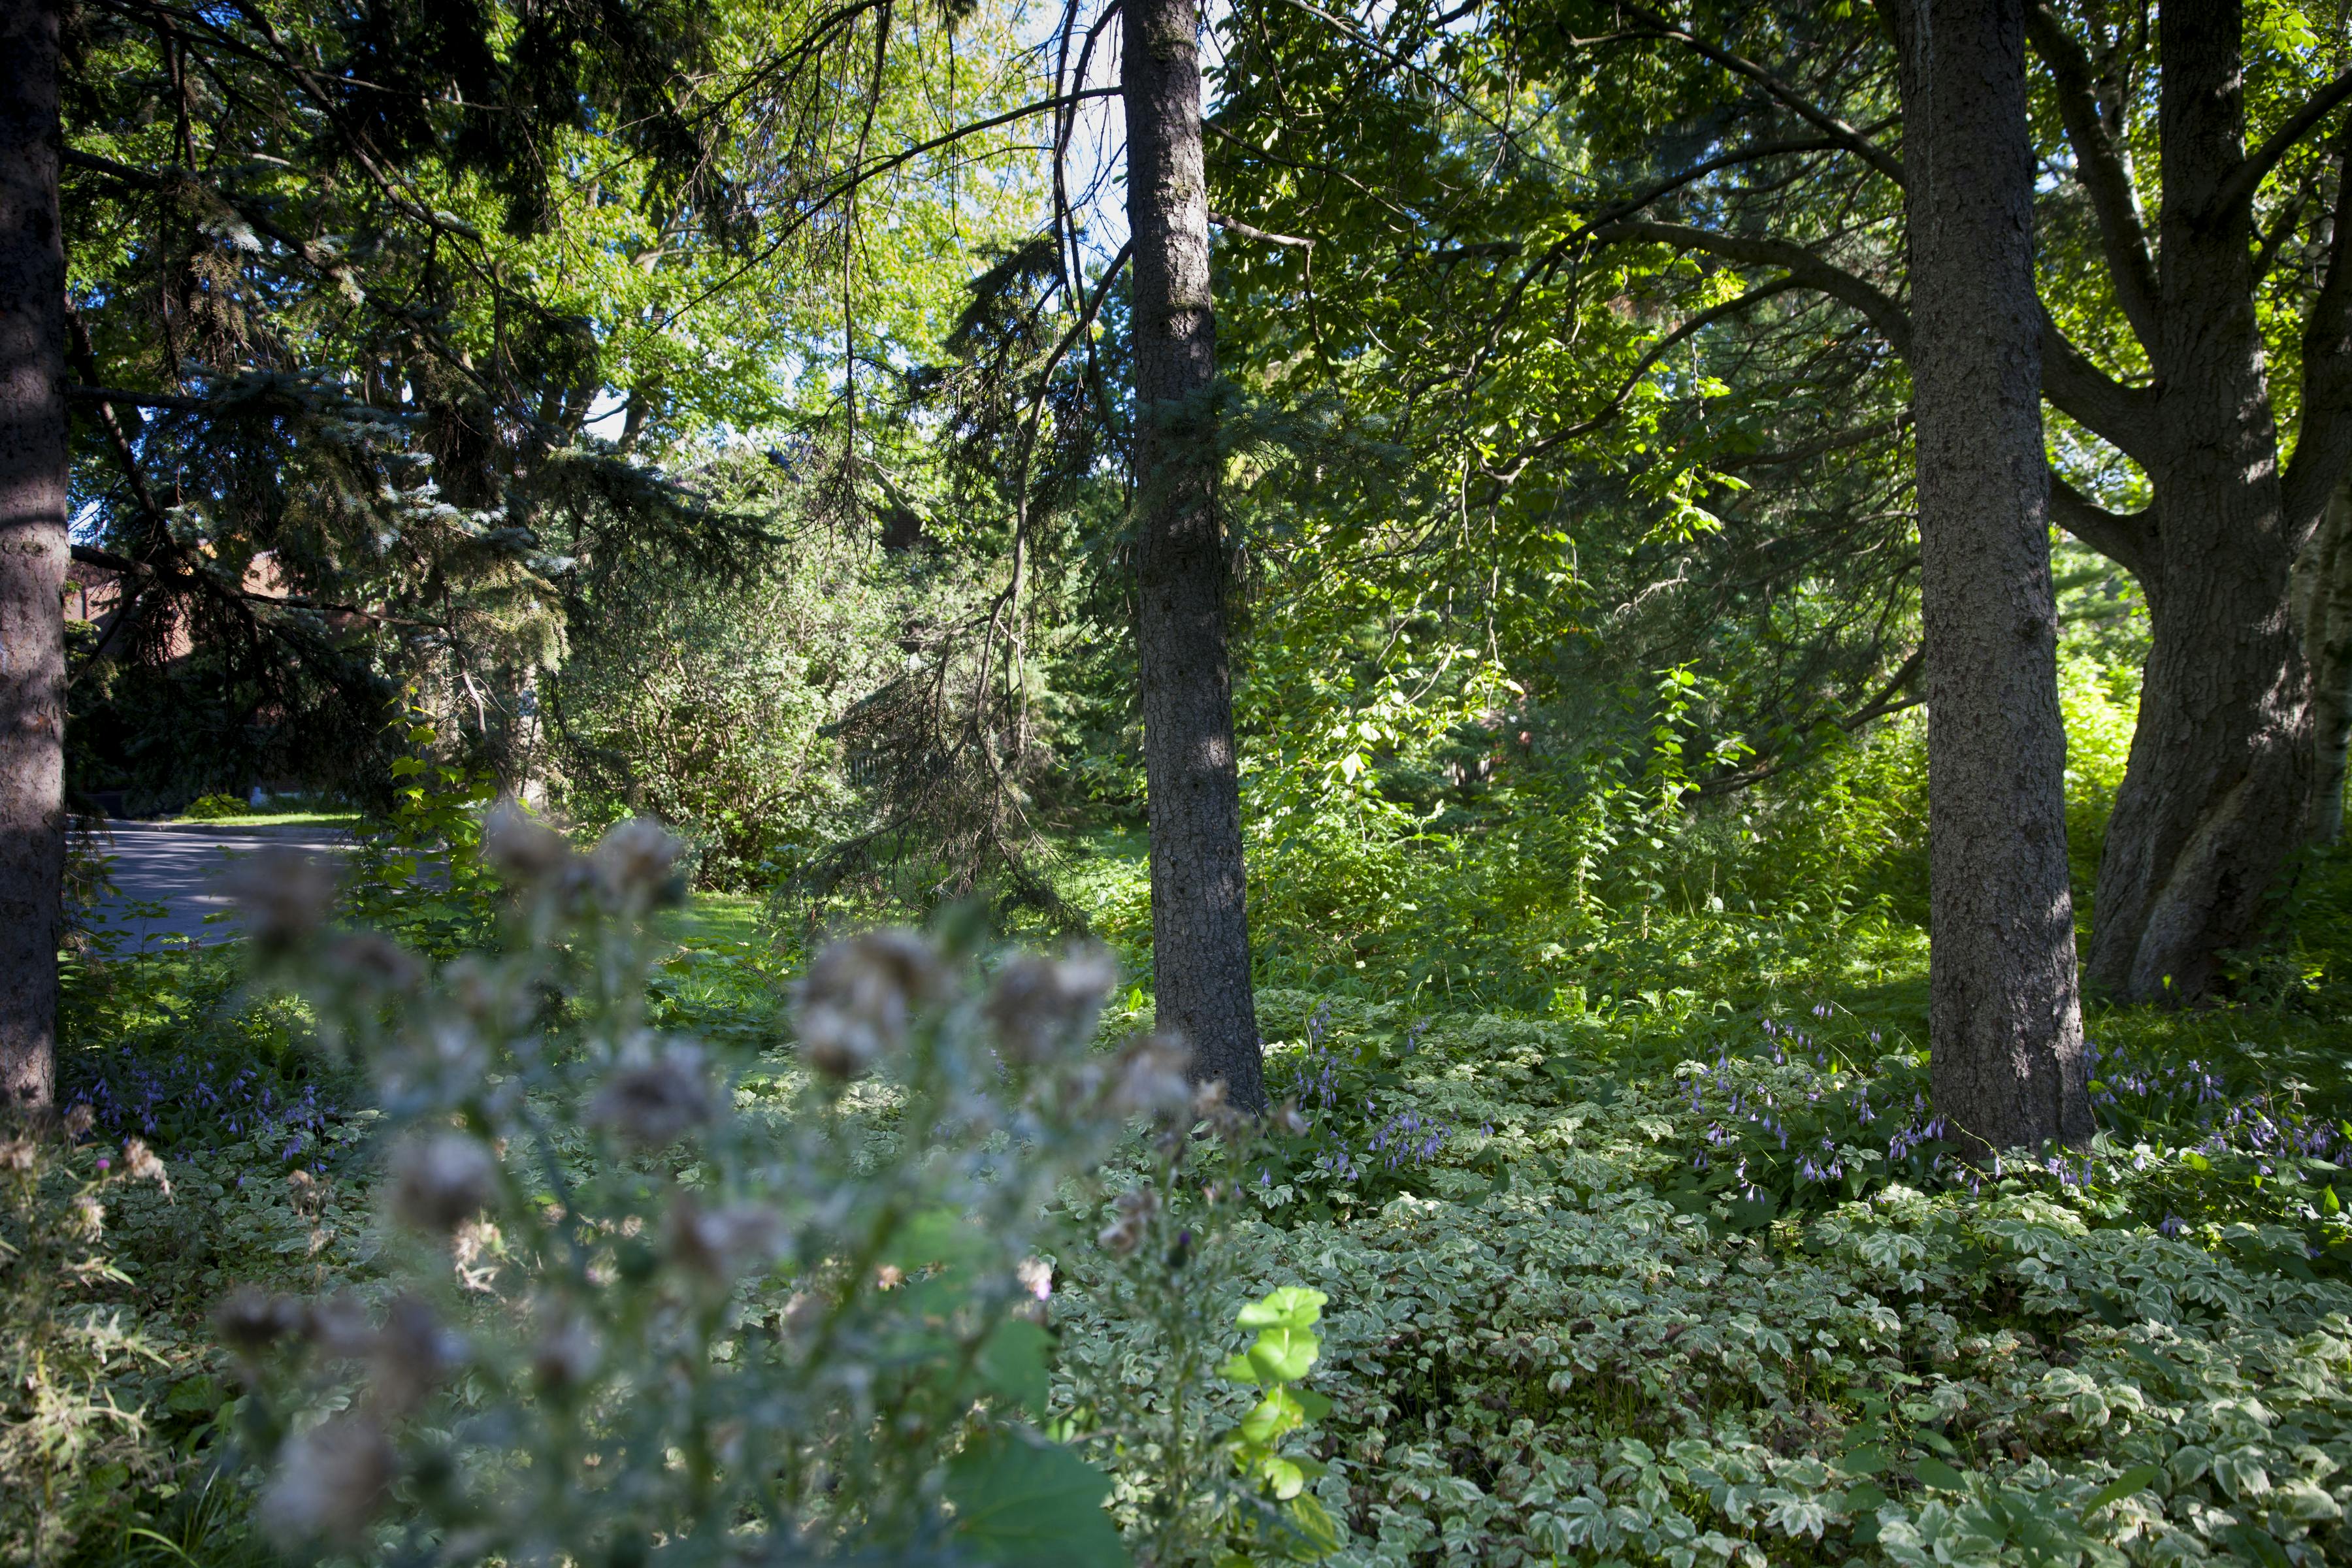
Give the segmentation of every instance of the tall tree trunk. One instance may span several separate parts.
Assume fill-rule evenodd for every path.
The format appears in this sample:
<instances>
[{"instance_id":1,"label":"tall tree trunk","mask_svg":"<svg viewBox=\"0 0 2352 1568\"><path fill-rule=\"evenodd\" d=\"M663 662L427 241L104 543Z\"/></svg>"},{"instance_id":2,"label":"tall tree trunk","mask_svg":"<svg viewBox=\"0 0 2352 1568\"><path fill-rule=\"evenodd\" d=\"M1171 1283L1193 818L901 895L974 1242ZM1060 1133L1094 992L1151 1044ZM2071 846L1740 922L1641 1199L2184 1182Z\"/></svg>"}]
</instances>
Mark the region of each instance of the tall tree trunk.
<instances>
[{"instance_id":1,"label":"tall tree trunk","mask_svg":"<svg viewBox=\"0 0 2352 1568\"><path fill-rule=\"evenodd\" d=\"M2224 194L2244 161L2241 6L2232 0L2179 0L2161 12L2160 123L2163 184L2153 438L2142 460L2154 485L2155 571L2142 573L2154 633L2132 752L2109 828L2095 898L2089 976L2105 991L2127 1000L2196 999L2211 986L2223 952L2254 937L2263 898L2306 830L2314 772L2310 681L2291 606L2291 574L2309 525L2288 518L2244 212Z\"/></svg>"},{"instance_id":2,"label":"tall tree trunk","mask_svg":"<svg viewBox=\"0 0 2352 1568\"><path fill-rule=\"evenodd\" d=\"M1215 366L1198 52L1199 0L1126 0L1123 17L1123 89L1127 121L1129 216L1133 252L1132 314L1138 423L1136 451L1139 547L1138 633L1150 829L1150 878L1157 1019L1190 1044L1196 1079L1223 1079L1235 1103L1262 1110L1265 1089L1251 978L1228 649L1227 592L1231 565L1215 502L1216 463L1206 406Z\"/></svg>"},{"instance_id":3,"label":"tall tree trunk","mask_svg":"<svg viewBox=\"0 0 2352 1568\"><path fill-rule=\"evenodd\" d=\"M1898 0L1907 165L1919 521L1929 715L1931 1077L1937 1108L1967 1141L1999 1149L2092 1134L2079 1011L2063 811L2064 731L2056 695L2056 617L2048 545L2049 487L2041 415L2041 326L2033 273L2032 161L2027 120L2022 0Z\"/></svg>"},{"instance_id":4,"label":"tall tree trunk","mask_svg":"<svg viewBox=\"0 0 2352 1568\"><path fill-rule=\"evenodd\" d=\"M2297 561L2296 618L2312 680L2315 781L2311 807L2311 838L2316 843L2333 843L2342 836L2348 750L2352 750L2352 481L2345 481L2335 489L2322 522Z\"/></svg>"},{"instance_id":5,"label":"tall tree trunk","mask_svg":"<svg viewBox=\"0 0 2352 1568\"><path fill-rule=\"evenodd\" d=\"M0 1107L44 1107L52 1101L57 991L56 952L64 852L63 771L64 666L62 594L68 552L63 252L57 191L60 150L58 74L59 9L54 0L0 0Z\"/></svg>"}]
</instances>

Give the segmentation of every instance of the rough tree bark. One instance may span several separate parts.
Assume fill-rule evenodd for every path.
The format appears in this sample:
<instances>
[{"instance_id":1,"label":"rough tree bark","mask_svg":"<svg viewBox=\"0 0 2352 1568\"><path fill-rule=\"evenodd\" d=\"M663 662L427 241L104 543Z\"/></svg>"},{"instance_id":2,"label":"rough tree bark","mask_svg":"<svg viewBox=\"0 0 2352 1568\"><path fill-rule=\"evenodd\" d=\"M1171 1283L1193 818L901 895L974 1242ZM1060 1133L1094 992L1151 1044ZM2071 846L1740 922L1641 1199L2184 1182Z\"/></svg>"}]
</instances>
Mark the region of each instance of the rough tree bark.
<instances>
[{"instance_id":1,"label":"rough tree bark","mask_svg":"<svg viewBox=\"0 0 2352 1568\"><path fill-rule=\"evenodd\" d=\"M2297 560L2296 616L2313 685L2313 728L2315 778L2312 799L2312 840L2322 844L2336 842L2342 834L2348 750L2352 750L2352 482L2339 483L2322 522Z\"/></svg>"},{"instance_id":2,"label":"rough tree bark","mask_svg":"<svg viewBox=\"0 0 2352 1568\"><path fill-rule=\"evenodd\" d=\"M1138 423L1139 603L1137 629L1150 828L1150 877L1157 1020L1190 1044L1196 1080L1223 1079L1234 1103L1264 1109L1262 1066L1251 979L1228 649L1227 595L1231 567L1215 504L1215 460L1204 406L1215 372L1198 47L1199 0L1125 0L1122 23L1129 217L1133 251L1132 314Z\"/></svg>"},{"instance_id":3,"label":"rough tree bark","mask_svg":"<svg viewBox=\"0 0 2352 1568\"><path fill-rule=\"evenodd\" d=\"M2027 121L2023 0L1898 0L1914 339L1912 356L1929 727L1931 1077L1937 1107L1966 1142L2000 1149L2092 1134L2079 1009L2064 822L2064 732L2056 693L2056 616L2048 545L2049 484L2041 412L2041 328L2033 270L2033 163Z\"/></svg>"},{"instance_id":4,"label":"rough tree bark","mask_svg":"<svg viewBox=\"0 0 2352 1568\"><path fill-rule=\"evenodd\" d=\"M54 0L0 0L0 1108L44 1107L52 1100L57 994L56 951L64 851L62 742L65 685L62 593L68 550L63 254L58 197L60 143L58 77L59 8Z\"/></svg>"},{"instance_id":5,"label":"rough tree bark","mask_svg":"<svg viewBox=\"0 0 2352 1568\"><path fill-rule=\"evenodd\" d=\"M2152 308L2140 332L2157 375L2154 399L2123 444L2151 479L2155 505L2142 518L2142 584L2150 605L2152 639L2130 763L2114 810L2095 897L2088 975L2108 993L2134 1000L2194 999L2210 990L2224 952L2255 936L2264 895L2307 830L2315 771L2309 675L2290 602L2293 566L2343 468L2326 353L2306 367L2306 391L2318 391L2291 471L2284 474L2256 304L2250 190L2239 177L2246 164L2241 6L2232 0L2175 0L2161 11L2159 121L2164 192ZM2324 484L2312 485L2319 466L2333 466Z\"/></svg>"}]
</instances>

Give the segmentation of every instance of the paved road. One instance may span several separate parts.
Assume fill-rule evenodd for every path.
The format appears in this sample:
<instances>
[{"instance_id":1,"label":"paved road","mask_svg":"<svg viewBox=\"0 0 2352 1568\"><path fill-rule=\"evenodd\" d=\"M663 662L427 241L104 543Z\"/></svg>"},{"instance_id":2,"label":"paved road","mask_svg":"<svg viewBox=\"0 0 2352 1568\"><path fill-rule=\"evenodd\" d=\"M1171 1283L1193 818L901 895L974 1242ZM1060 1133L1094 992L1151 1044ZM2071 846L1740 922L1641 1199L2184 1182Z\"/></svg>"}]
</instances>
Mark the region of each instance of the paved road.
<instances>
[{"instance_id":1,"label":"paved road","mask_svg":"<svg viewBox=\"0 0 2352 1568\"><path fill-rule=\"evenodd\" d=\"M287 847L315 857L339 857L352 847L350 835L337 828L319 826L214 827L109 820L98 846L114 858L115 895L99 905L92 914L92 924L121 935L121 952L127 954L178 936L219 942L236 933L241 921L234 900L218 886L222 874L236 858L270 847ZM206 915L226 910L226 920L206 923Z\"/></svg>"}]
</instances>

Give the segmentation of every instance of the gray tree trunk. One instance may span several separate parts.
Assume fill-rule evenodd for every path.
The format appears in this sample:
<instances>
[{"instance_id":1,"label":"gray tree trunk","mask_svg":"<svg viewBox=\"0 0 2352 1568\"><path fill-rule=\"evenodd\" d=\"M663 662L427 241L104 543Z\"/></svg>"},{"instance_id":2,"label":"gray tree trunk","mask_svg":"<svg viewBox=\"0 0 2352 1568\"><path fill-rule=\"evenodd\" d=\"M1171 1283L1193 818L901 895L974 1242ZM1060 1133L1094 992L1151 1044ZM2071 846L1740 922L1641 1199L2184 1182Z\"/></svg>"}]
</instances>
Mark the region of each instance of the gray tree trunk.
<instances>
[{"instance_id":1,"label":"gray tree trunk","mask_svg":"<svg viewBox=\"0 0 2352 1568\"><path fill-rule=\"evenodd\" d=\"M2032 159L2028 132L2022 0L1898 0L1907 165L1919 524L1929 707L1931 1079L1937 1105L1963 1140L1995 1149L2089 1137L2092 1130L2079 1010L2063 811L2064 735L2055 687L2056 618L2048 546L2049 491L2041 410L2041 328L2033 273Z\"/></svg>"},{"instance_id":2,"label":"gray tree trunk","mask_svg":"<svg viewBox=\"0 0 2352 1568\"><path fill-rule=\"evenodd\" d=\"M1231 566L1215 501L1216 464L1207 405L1215 368L1198 47L1199 0L1125 0L1122 44L1137 412L1138 634L1150 830L1150 877L1157 1020L1190 1044L1196 1080L1223 1079L1235 1103L1262 1110L1265 1089L1251 978L1228 649L1227 595Z\"/></svg>"},{"instance_id":3,"label":"gray tree trunk","mask_svg":"<svg viewBox=\"0 0 2352 1568\"><path fill-rule=\"evenodd\" d=\"M2348 750L2352 750L2352 481L2336 489L2321 523L2297 561L2296 618L2312 678L2315 781L2311 809L2311 839L2322 844L2336 842L2342 835Z\"/></svg>"},{"instance_id":4,"label":"gray tree trunk","mask_svg":"<svg viewBox=\"0 0 2352 1568\"><path fill-rule=\"evenodd\" d=\"M0 0L0 1107L46 1107L53 1098L57 984L56 956L64 853L63 773L64 665L62 594L68 552L63 252L57 191L60 153L58 72L59 10L54 0Z\"/></svg>"},{"instance_id":5,"label":"gray tree trunk","mask_svg":"<svg viewBox=\"0 0 2352 1568\"><path fill-rule=\"evenodd\" d=\"M2095 897L2088 974L2103 990L2129 1000L2194 1000L2211 987L2224 952L2255 937L2265 894L2308 829L2314 767L2310 678L2292 606L2292 570L2326 499L2321 489L2304 509L2289 506L2256 307L2249 220L2229 184L2244 163L2242 18L2236 0L2178 0L2161 12L2160 129L2163 177L2158 293L2150 353L2158 385L2140 459L2154 485L2152 569L2139 572L2151 610L2152 641L2131 757L2111 822ZM2327 454L2298 448L2296 468ZM2324 407L2306 422L2325 426Z\"/></svg>"}]
</instances>

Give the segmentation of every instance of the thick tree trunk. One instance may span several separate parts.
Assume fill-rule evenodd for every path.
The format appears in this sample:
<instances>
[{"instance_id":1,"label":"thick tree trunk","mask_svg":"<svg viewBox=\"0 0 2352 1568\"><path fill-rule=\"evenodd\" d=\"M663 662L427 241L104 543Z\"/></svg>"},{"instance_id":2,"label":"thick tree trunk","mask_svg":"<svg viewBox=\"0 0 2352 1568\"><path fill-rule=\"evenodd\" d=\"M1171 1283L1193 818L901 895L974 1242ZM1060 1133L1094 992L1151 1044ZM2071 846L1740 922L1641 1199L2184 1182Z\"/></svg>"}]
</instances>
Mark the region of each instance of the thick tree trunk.
<instances>
[{"instance_id":1,"label":"thick tree trunk","mask_svg":"<svg viewBox=\"0 0 2352 1568\"><path fill-rule=\"evenodd\" d=\"M2352 482L2345 482L2333 493L2324 519L2297 562L2296 618L2312 681L2315 784L2312 796L2310 837L2316 843L2334 843L2342 834L2348 749L2352 749Z\"/></svg>"},{"instance_id":2,"label":"thick tree trunk","mask_svg":"<svg viewBox=\"0 0 2352 1568\"><path fill-rule=\"evenodd\" d=\"M2095 898L2089 977L2108 993L2128 1000L2194 1000L2210 988L2224 952L2254 937L2264 895L2307 830L2313 764L2309 678L2290 603L2293 567L2308 526L2287 518L2245 218L2223 195L2244 160L2241 6L2183 2L2162 12L2160 294L2152 355L2159 387L2146 467L2155 488L2156 572L2143 574L2154 633L2132 755L2112 818Z\"/></svg>"},{"instance_id":3,"label":"thick tree trunk","mask_svg":"<svg viewBox=\"0 0 2352 1568\"><path fill-rule=\"evenodd\" d=\"M1215 372L1198 47L1201 13L1197 0L1125 0L1123 47L1138 429L1136 451L1139 547L1138 633L1150 829L1150 876L1157 1019L1190 1044L1196 1079L1223 1079L1235 1103L1262 1110L1265 1093L1251 977L1228 651L1227 588L1231 567L1215 504L1215 460L1205 405Z\"/></svg>"},{"instance_id":4,"label":"thick tree trunk","mask_svg":"<svg viewBox=\"0 0 2352 1568\"><path fill-rule=\"evenodd\" d=\"M63 253L57 194L60 146L58 76L59 11L53 0L0 0L0 1107L45 1106L52 1100L57 990L56 958L64 849L62 789L64 668L62 593L68 550Z\"/></svg>"},{"instance_id":5,"label":"thick tree trunk","mask_svg":"<svg viewBox=\"0 0 2352 1568\"><path fill-rule=\"evenodd\" d=\"M2063 812L2064 732L2056 693L2056 617L2048 550L2049 489L2041 415L2041 325L2033 275L2032 163L2027 121L2022 0L1897 0L1903 58L1919 521L1929 710L1931 1076L1937 1108L1966 1140L1996 1149L2092 1134L2078 1002Z\"/></svg>"}]
</instances>

